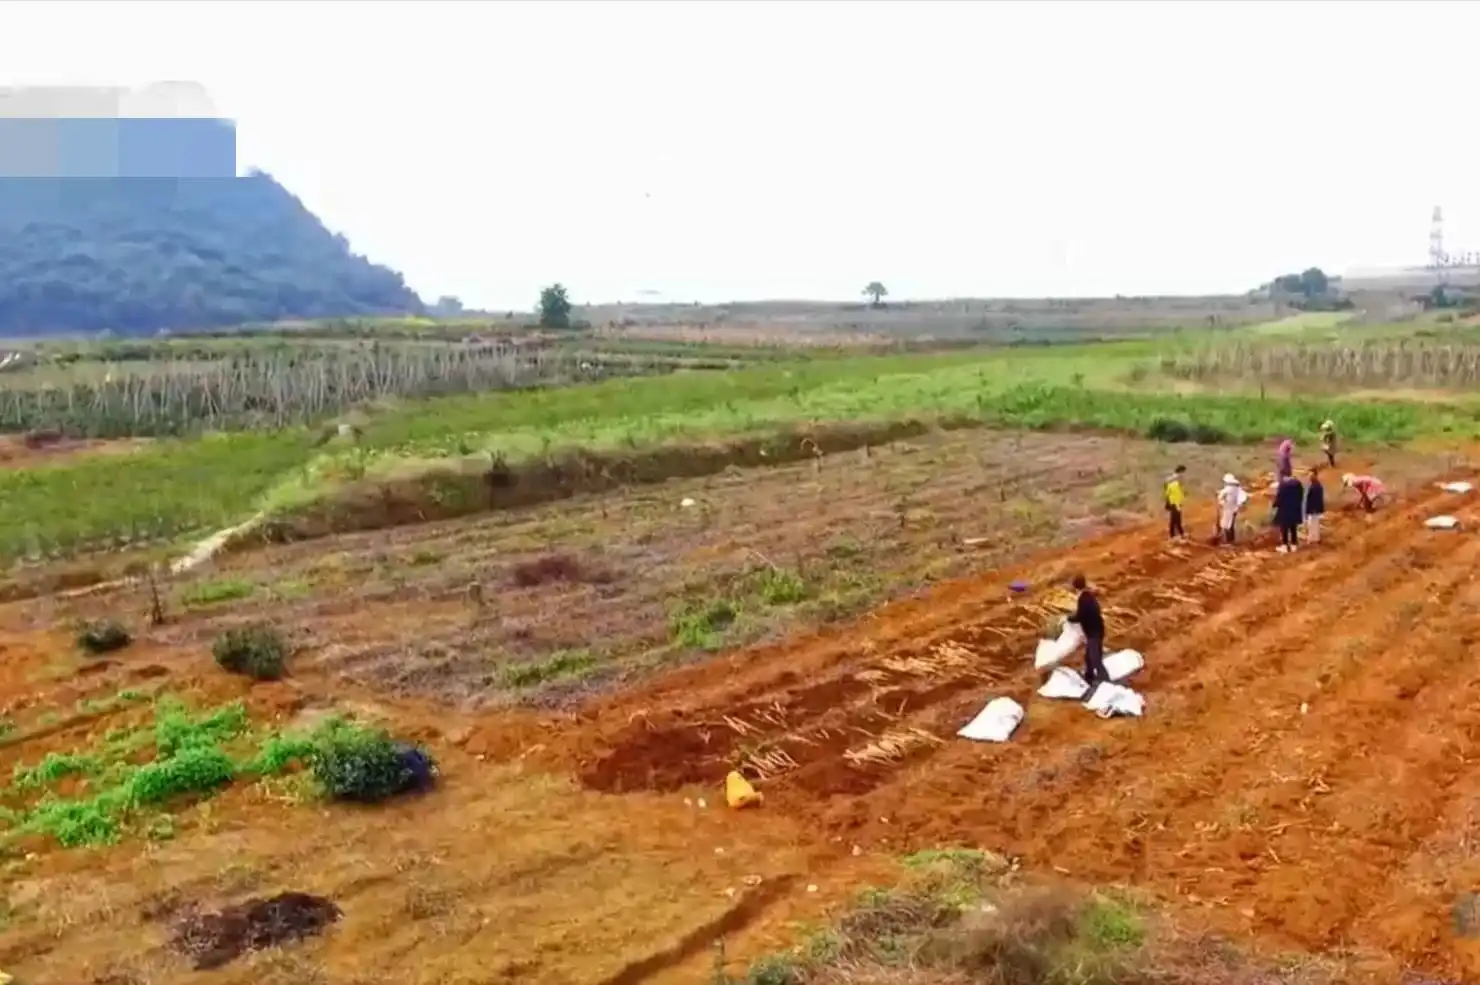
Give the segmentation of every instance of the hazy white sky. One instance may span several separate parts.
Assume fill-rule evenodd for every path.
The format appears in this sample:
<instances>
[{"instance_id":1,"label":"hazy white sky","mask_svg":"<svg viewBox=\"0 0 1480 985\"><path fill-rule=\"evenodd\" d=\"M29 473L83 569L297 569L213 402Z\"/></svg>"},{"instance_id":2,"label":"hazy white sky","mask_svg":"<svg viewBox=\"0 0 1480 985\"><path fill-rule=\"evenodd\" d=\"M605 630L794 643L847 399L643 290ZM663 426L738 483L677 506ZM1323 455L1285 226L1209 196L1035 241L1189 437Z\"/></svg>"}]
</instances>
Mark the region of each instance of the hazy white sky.
<instances>
[{"instance_id":1,"label":"hazy white sky","mask_svg":"<svg viewBox=\"0 0 1480 985\"><path fill-rule=\"evenodd\" d=\"M1476 72L1465 48L1480 32L1480 3L1359 0L1112 3L846 0L443 2L431 0L6 2L0 3L0 85L137 85L163 79L199 80L239 126L239 164L271 172L359 251L399 269L428 300L444 292L488 308L531 307L541 285L561 279L577 301L632 300L645 288L679 301L782 297L851 298L877 277L898 297L1240 292L1286 269L1424 263L1431 208L1444 205L1450 250L1480 250L1480 176L1475 167Z\"/></svg>"}]
</instances>

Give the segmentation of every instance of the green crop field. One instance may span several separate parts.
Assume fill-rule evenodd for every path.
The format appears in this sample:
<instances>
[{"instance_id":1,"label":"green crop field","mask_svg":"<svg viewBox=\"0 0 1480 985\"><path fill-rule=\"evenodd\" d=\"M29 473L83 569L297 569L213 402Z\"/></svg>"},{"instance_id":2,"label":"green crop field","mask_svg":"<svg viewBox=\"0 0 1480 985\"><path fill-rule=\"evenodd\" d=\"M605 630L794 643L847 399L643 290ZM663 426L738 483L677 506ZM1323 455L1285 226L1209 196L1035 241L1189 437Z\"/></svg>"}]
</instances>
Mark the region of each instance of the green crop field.
<instances>
[{"instance_id":1,"label":"green crop field","mask_svg":"<svg viewBox=\"0 0 1480 985\"><path fill-rule=\"evenodd\" d=\"M0 472L0 493L8 507L0 517L0 557L45 557L86 548L144 544L207 532L242 520L264 507L310 501L338 479L406 472L423 462L492 455L512 465L549 458L574 449L620 454L667 446L762 435L782 429L822 429L833 423L876 424L913 420L1035 429L1094 429L1206 443L1263 441L1277 435L1311 434L1324 417L1337 417L1349 441L1403 443L1424 435L1470 437L1480 425L1480 413L1461 400L1347 402L1338 397L1260 398L1242 377L1224 390L1178 394L1176 376L1214 375L1186 367L1210 366L1224 342L1212 334L1188 334L1172 341L775 360L730 372L698 371L611 379L581 385L479 393L395 403L369 414L357 445L315 447L321 429L302 426L163 440L131 454ZM1248 364L1249 343L1238 354L1231 367ZM1288 340L1275 336L1267 344L1289 348Z\"/></svg>"}]
</instances>

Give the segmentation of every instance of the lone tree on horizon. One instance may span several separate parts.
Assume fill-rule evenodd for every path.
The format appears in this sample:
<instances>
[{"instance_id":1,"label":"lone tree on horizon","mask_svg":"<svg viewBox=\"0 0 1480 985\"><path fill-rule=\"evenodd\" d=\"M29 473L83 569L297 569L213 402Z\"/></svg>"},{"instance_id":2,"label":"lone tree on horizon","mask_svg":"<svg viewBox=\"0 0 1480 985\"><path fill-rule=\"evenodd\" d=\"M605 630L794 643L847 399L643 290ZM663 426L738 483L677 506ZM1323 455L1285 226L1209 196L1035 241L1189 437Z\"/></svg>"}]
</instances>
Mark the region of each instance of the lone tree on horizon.
<instances>
[{"instance_id":1,"label":"lone tree on horizon","mask_svg":"<svg viewBox=\"0 0 1480 985\"><path fill-rule=\"evenodd\" d=\"M877 308L882 306L882 299L888 295L887 288L880 282L876 280L870 282L864 289L862 293L871 297L871 306Z\"/></svg>"},{"instance_id":2,"label":"lone tree on horizon","mask_svg":"<svg viewBox=\"0 0 1480 985\"><path fill-rule=\"evenodd\" d=\"M570 316L573 306L568 297L567 289L559 282L541 290L539 302L539 323L542 328L565 329L570 328Z\"/></svg>"}]
</instances>

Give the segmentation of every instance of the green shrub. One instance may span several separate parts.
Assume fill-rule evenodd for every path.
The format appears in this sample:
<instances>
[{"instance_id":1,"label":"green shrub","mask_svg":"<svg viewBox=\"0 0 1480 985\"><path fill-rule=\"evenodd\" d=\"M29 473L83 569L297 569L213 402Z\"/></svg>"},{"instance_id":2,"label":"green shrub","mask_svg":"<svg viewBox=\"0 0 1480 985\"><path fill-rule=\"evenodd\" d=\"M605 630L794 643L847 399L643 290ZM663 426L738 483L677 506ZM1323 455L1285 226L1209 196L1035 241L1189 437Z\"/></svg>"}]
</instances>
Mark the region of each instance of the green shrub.
<instances>
[{"instance_id":1,"label":"green shrub","mask_svg":"<svg viewBox=\"0 0 1480 985\"><path fill-rule=\"evenodd\" d=\"M1205 445L1226 444L1234 443L1232 437L1226 432L1215 426L1199 423L1195 423L1190 427L1189 436L1194 443Z\"/></svg>"},{"instance_id":2,"label":"green shrub","mask_svg":"<svg viewBox=\"0 0 1480 985\"><path fill-rule=\"evenodd\" d=\"M280 634L269 626L261 623L229 630L216 640L212 650L216 663L228 672L246 675L258 680L275 680L283 677L288 649Z\"/></svg>"},{"instance_id":3,"label":"green shrub","mask_svg":"<svg viewBox=\"0 0 1480 985\"><path fill-rule=\"evenodd\" d=\"M684 645L697 648L712 648L718 645L720 635L738 619L738 612L733 604L723 599L698 604L685 604L672 618L670 627L675 640Z\"/></svg>"},{"instance_id":4,"label":"green shrub","mask_svg":"<svg viewBox=\"0 0 1480 985\"><path fill-rule=\"evenodd\" d=\"M140 766L127 782L125 795L128 806L135 807L160 803L179 796L208 793L231 782L235 778L236 768L232 758L219 747L210 744L184 747L170 757Z\"/></svg>"},{"instance_id":5,"label":"green shrub","mask_svg":"<svg viewBox=\"0 0 1480 985\"><path fill-rule=\"evenodd\" d=\"M79 647L89 653L97 655L117 651L129 645L132 641L132 636L123 625L113 620L102 620L88 623L78 635L77 640Z\"/></svg>"},{"instance_id":6,"label":"green shrub","mask_svg":"<svg viewBox=\"0 0 1480 985\"><path fill-rule=\"evenodd\" d=\"M761 574L759 590L762 599L767 605L778 606L794 604L805 600L808 595L808 585L801 575L793 571L772 568L766 570Z\"/></svg>"},{"instance_id":7,"label":"green shrub","mask_svg":"<svg viewBox=\"0 0 1480 985\"><path fill-rule=\"evenodd\" d=\"M435 770L434 761L422 750L396 741L382 730L356 725L340 723L323 731L317 738L312 756L312 769L315 778L327 794L337 799L366 803L378 802L398 794L428 787Z\"/></svg>"},{"instance_id":8,"label":"green shrub","mask_svg":"<svg viewBox=\"0 0 1480 985\"><path fill-rule=\"evenodd\" d=\"M1168 418L1156 417L1146 429L1146 437L1152 440L1169 443L1182 443L1190 440L1192 436L1192 431L1187 424L1179 420Z\"/></svg>"},{"instance_id":9,"label":"green shrub","mask_svg":"<svg viewBox=\"0 0 1480 985\"><path fill-rule=\"evenodd\" d=\"M749 966L744 981L746 985L803 985L805 975L796 960L786 955L768 955L758 959Z\"/></svg>"}]
</instances>

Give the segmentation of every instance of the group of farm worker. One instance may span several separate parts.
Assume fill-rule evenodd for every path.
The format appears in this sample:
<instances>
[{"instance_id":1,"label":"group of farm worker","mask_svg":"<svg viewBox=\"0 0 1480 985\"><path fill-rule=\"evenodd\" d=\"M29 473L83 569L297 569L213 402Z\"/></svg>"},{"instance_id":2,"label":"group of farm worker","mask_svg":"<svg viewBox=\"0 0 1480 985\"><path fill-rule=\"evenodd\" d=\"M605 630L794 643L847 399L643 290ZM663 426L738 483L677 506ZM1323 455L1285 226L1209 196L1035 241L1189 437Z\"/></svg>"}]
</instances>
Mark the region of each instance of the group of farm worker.
<instances>
[{"instance_id":1,"label":"group of farm worker","mask_svg":"<svg viewBox=\"0 0 1480 985\"><path fill-rule=\"evenodd\" d=\"M1294 441L1285 438L1279 444L1276 458L1275 481L1271 488L1274 503L1273 522L1280 529L1281 539L1277 551L1285 554L1298 549L1299 527L1305 526L1310 544L1319 543L1322 518L1325 512L1325 490L1316 467L1308 468L1309 482L1305 483L1295 476L1293 464ZM1238 517L1250 498L1235 475L1226 474L1216 497L1218 510L1218 538L1225 544L1234 544ZM1165 507L1169 516L1169 535L1173 540L1187 537L1182 518L1185 496L1182 480L1187 468L1179 465L1165 483ZM1347 473L1342 476L1342 487L1357 492L1362 509L1371 513L1384 492L1383 484L1373 476ZM1328 419L1320 426L1321 448L1329 466L1336 465L1336 435L1334 423Z\"/></svg>"}]
</instances>

